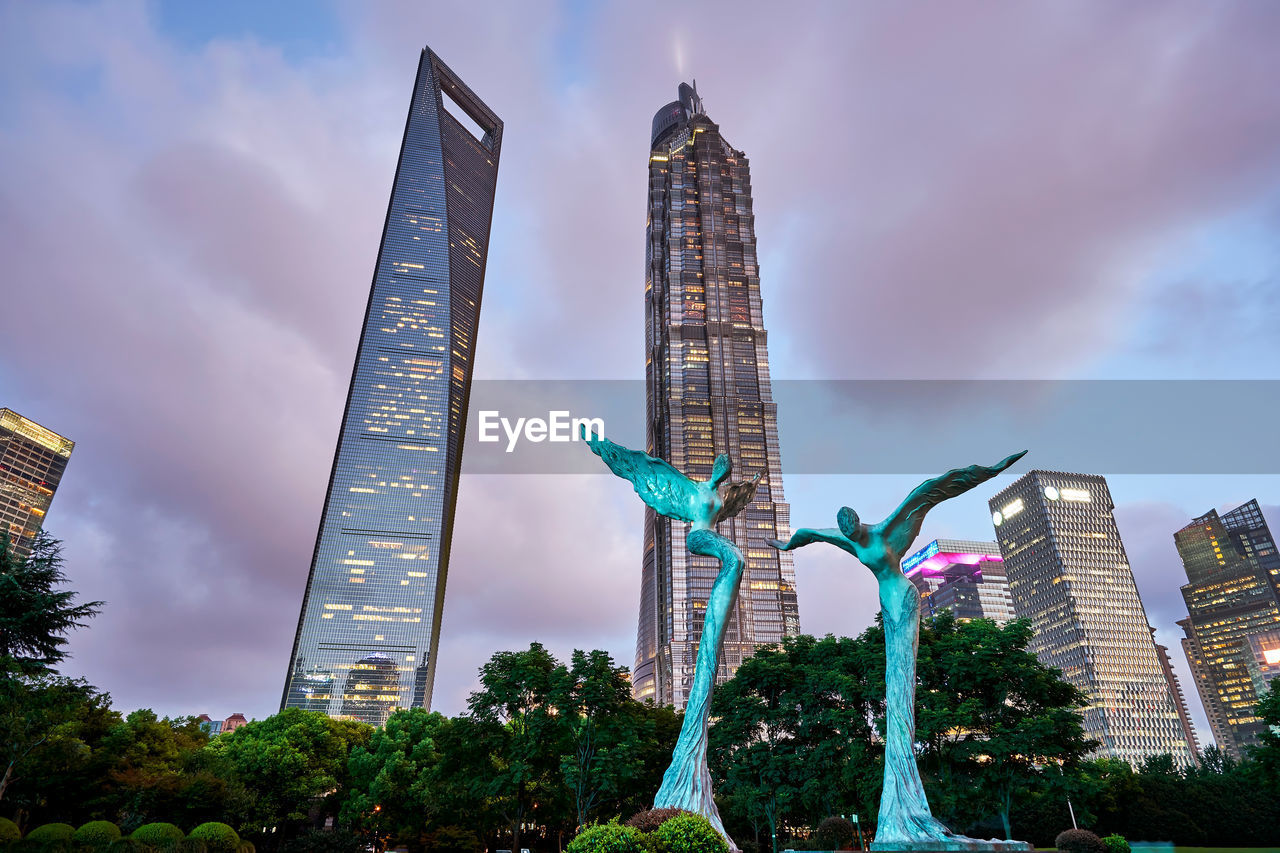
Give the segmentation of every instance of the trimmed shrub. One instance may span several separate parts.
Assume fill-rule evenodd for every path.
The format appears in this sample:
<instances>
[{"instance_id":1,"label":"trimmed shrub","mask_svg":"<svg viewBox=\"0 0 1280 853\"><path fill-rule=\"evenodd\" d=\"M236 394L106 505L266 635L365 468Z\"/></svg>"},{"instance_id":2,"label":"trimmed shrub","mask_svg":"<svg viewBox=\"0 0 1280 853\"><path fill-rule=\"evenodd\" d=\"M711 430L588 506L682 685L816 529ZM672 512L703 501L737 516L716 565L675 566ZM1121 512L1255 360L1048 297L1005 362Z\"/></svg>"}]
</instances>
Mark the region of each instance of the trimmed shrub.
<instances>
[{"instance_id":1,"label":"trimmed shrub","mask_svg":"<svg viewBox=\"0 0 1280 853\"><path fill-rule=\"evenodd\" d=\"M728 853L729 848L725 839L704 816L690 813L684 813L671 818L662 824L652 833L652 837L662 844L671 853Z\"/></svg>"},{"instance_id":2,"label":"trimmed shrub","mask_svg":"<svg viewBox=\"0 0 1280 853\"><path fill-rule=\"evenodd\" d=\"M847 847L851 847L855 836L855 829L853 824L845 818L834 816L830 816L821 821L815 833L814 838L823 850L837 850Z\"/></svg>"},{"instance_id":3,"label":"trimmed shrub","mask_svg":"<svg viewBox=\"0 0 1280 853\"><path fill-rule=\"evenodd\" d=\"M172 823L160 822L154 822L145 824L137 828L129 837L134 840L146 845L158 847L180 841L186 836L182 829Z\"/></svg>"},{"instance_id":4,"label":"trimmed shrub","mask_svg":"<svg viewBox=\"0 0 1280 853\"><path fill-rule=\"evenodd\" d=\"M1055 840L1055 847L1064 853L1106 853L1106 849L1097 835L1091 831L1078 829L1071 829L1060 833Z\"/></svg>"},{"instance_id":5,"label":"trimmed shrub","mask_svg":"<svg viewBox=\"0 0 1280 853\"><path fill-rule=\"evenodd\" d=\"M7 844L21 839L21 833L16 823L7 818L0 818L0 845Z\"/></svg>"},{"instance_id":6,"label":"trimmed shrub","mask_svg":"<svg viewBox=\"0 0 1280 853\"><path fill-rule=\"evenodd\" d=\"M76 831L74 827L65 823L49 823L40 826L30 831L25 838L29 840L44 843L59 841L71 841Z\"/></svg>"},{"instance_id":7,"label":"trimmed shrub","mask_svg":"<svg viewBox=\"0 0 1280 853\"><path fill-rule=\"evenodd\" d=\"M340 829L329 830L317 829L309 829L277 847L278 853L362 853L367 849L367 845L357 834Z\"/></svg>"},{"instance_id":8,"label":"trimmed shrub","mask_svg":"<svg viewBox=\"0 0 1280 853\"><path fill-rule=\"evenodd\" d=\"M691 814L691 812L677 808L656 808L638 812L626 821L624 825L636 828L645 833L650 833L656 830L666 821L680 814Z\"/></svg>"},{"instance_id":9,"label":"trimmed shrub","mask_svg":"<svg viewBox=\"0 0 1280 853\"><path fill-rule=\"evenodd\" d=\"M171 842L172 846L165 849L165 853L209 853L213 848L208 845L204 840L187 837L175 842Z\"/></svg>"},{"instance_id":10,"label":"trimmed shrub","mask_svg":"<svg viewBox=\"0 0 1280 853\"><path fill-rule=\"evenodd\" d=\"M647 853L648 845L644 833L635 827L620 825L615 818L607 824L596 824L587 827L572 840L566 849L566 853Z\"/></svg>"},{"instance_id":11,"label":"trimmed shrub","mask_svg":"<svg viewBox=\"0 0 1280 853\"><path fill-rule=\"evenodd\" d=\"M238 845L236 853L256 853L255 845L250 841L242 839Z\"/></svg>"},{"instance_id":12,"label":"trimmed shrub","mask_svg":"<svg viewBox=\"0 0 1280 853\"><path fill-rule=\"evenodd\" d=\"M106 849L110 853L146 853L150 849L138 841L131 838L126 837L114 840Z\"/></svg>"},{"instance_id":13,"label":"trimmed shrub","mask_svg":"<svg viewBox=\"0 0 1280 853\"><path fill-rule=\"evenodd\" d=\"M222 822L206 822L193 829L188 835L188 839L202 841L210 853L235 853L240 842L238 835L233 828Z\"/></svg>"},{"instance_id":14,"label":"trimmed shrub","mask_svg":"<svg viewBox=\"0 0 1280 853\"><path fill-rule=\"evenodd\" d=\"M1129 843L1123 836L1116 834L1111 834L1101 839L1103 845L1107 853L1131 853L1131 848Z\"/></svg>"},{"instance_id":15,"label":"trimmed shrub","mask_svg":"<svg viewBox=\"0 0 1280 853\"><path fill-rule=\"evenodd\" d=\"M105 846L121 837L121 832L118 826L110 821L102 820L96 820L85 823L74 833L73 838L78 844L88 846Z\"/></svg>"}]
</instances>

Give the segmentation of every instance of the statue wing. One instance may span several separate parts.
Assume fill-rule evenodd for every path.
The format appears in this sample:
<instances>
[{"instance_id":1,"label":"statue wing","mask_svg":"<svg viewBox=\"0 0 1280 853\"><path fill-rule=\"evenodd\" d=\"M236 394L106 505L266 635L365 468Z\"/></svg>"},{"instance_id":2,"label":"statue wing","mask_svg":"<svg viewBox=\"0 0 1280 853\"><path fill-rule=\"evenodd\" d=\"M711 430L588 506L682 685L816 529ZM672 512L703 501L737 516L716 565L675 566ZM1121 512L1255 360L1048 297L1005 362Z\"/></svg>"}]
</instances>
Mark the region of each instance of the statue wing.
<instances>
[{"instance_id":1,"label":"statue wing","mask_svg":"<svg viewBox=\"0 0 1280 853\"><path fill-rule=\"evenodd\" d=\"M928 480L917 487L891 516L879 525L884 532L887 543L898 555L905 554L919 533L925 516L930 509L945 500L959 495L992 478L1021 458L1028 451L1024 450L1008 457L992 466L973 465L963 468L953 469L938 477Z\"/></svg>"},{"instance_id":2,"label":"statue wing","mask_svg":"<svg viewBox=\"0 0 1280 853\"><path fill-rule=\"evenodd\" d=\"M650 456L644 452L627 448L602 437L597 439L587 435L586 439L591 451L601 458L613 473L631 482L636 492L646 504L662 515L691 523L696 521L694 514L700 498L698 486L666 461Z\"/></svg>"},{"instance_id":3,"label":"statue wing","mask_svg":"<svg viewBox=\"0 0 1280 853\"><path fill-rule=\"evenodd\" d=\"M854 553L853 548L853 543L836 528L818 529L801 528L795 531L790 540L784 543L780 540L768 540L769 545L783 551L788 551L817 542L822 542L834 545L850 553Z\"/></svg>"},{"instance_id":4,"label":"statue wing","mask_svg":"<svg viewBox=\"0 0 1280 853\"><path fill-rule=\"evenodd\" d=\"M715 517L713 524L735 516L743 509L754 500L763 471L756 473L751 479L739 482L732 482L724 488L722 507Z\"/></svg>"}]
</instances>

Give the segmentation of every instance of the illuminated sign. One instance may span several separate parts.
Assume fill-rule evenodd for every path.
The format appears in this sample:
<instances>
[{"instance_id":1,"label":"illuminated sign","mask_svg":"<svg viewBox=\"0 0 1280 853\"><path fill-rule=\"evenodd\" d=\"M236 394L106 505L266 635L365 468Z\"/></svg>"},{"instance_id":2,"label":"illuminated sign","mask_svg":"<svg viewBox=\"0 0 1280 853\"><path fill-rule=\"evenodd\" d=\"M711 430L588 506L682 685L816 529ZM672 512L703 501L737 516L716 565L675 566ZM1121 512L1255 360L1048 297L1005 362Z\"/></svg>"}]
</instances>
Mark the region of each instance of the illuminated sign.
<instances>
[{"instance_id":1,"label":"illuminated sign","mask_svg":"<svg viewBox=\"0 0 1280 853\"><path fill-rule=\"evenodd\" d=\"M1002 524L1003 520L1003 515L999 511L995 511L992 515L992 521L994 525L998 527Z\"/></svg>"},{"instance_id":2,"label":"illuminated sign","mask_svg":"<svg viewBox=\"0 0 1280 853\"><path fill-rule=\"evenodd\" d=\"M1044 496L1050 500L1058 500L1060 496L1058 489L1053 486L1046 486L1044 489Z\"/></svg>"},{"instance_id":3,"label":"illuminated sign","mask_svg":"<svg viewBox=\"0 0 1280 853\"><path fill-rule=\"evenodd\" d=\"M1024 504L1021 498L1017 498L1003 507L1001 511L1004 519L1007 520L1021 512L1024 508Z\"/></svg>"},{"instance_id":4,"label":"illuminated sign","mask_svg":"<svg viewBox=\"0 0 1280 853\"><path fill-rule=\"evenodd\" d=\"M901 566L903 572L907 573L924 561L938 553L939 549L937 540L934 540L924 548L918 551L904 560Z\"/></svg>"},{"instance_id":5,"label":"illuminated sign","mask_svg":"<svg viewBox=\"0 0 1280 853\"><path fill-rule=\"evenodd\" d=\"M1264 650L1263 655L1265 663L1269 665L1275 665L1280 664L1280 648L1274 649Z\"/></svg>"},{"instance_id":6,"label":"illuminated sign","mask_svg":"<svg viewBox=\"0 0 1280 853\"><path fill-rule=\"evenodd\" d=\"M1092 498L1090 492L1084 489L1074 488L1067 488L1063 487L1060 491L1061 498L1066 501L1075 502L1091 502Z\"/></svg>"}]
</instances>

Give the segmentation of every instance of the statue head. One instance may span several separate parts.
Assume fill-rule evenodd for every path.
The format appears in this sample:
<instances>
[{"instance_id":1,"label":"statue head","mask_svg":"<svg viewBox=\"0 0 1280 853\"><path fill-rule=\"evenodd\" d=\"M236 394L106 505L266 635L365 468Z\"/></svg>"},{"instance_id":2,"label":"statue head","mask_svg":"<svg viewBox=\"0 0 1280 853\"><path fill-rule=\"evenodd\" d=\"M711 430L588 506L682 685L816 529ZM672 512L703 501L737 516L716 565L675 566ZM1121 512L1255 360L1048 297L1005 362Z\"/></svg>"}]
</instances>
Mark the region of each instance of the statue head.
<instances>
[{"instance_id":1,"label":"statue head","mask_svg":"<svg viewBox=\"0 0 1280 853\"><path fill-rule=\"evenodd\" d=\"M840 509L837 514L837 524L842 534L855 543L862 543L866 536L866 531L860 521L858 514L852 508L845 506Z\"/></svg>"},{"instance_id":2,"label":"statue head","mask_svg":"<svg viewBox=\"0 0 1280 853\"><path fill-rule=\"evenodd\" d=\"M719 454L714 461L712 475L709 482L713 488L717 487L732 474L732 464L728 454Z\"/></svg>"}]
</instances>

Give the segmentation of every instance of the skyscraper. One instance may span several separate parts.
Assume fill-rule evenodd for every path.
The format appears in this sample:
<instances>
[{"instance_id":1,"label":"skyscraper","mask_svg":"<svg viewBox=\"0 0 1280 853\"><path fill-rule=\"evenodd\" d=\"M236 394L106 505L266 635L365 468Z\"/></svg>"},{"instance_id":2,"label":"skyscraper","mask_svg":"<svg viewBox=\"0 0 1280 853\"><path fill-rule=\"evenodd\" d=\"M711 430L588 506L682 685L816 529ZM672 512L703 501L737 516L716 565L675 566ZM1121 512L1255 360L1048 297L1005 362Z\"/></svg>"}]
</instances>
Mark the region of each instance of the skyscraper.
<instances>
[{"instance_id":1,"label":"skyscraper","mask_svg":"<svg viewBox=\"0 0 1280 853\"><path fill-rule=\"evenodd\" d=\"M1155 646L1162 671L1175 702L1175 706L1183 732L1185 738L1192 751L1194 757L1198 760L1200 755L1200 749L1199 740L1194 728L1181 684L1172 664L1168 647L1156 641ZM1148 626L1155 641L1156 628Z\"/></svg>"},{"instance_id":2,"label":"skyscraper","mask_svg":"<svg viewBox=\"0 0 1280 853\"><path fill-rule=\"evenodd\" d=\"M8 531L11 551L18 557L26 557L42 524L74 447L74 442L5 407L0 412L0 531Z\"/></svg>"},{"instance_id":3,"label":"skyscraper","mask_svg":"<svg viewBox=\"0 0 1280 853\"><path fill-rule=\"evenodd\" d=\"M1030 648L1044 664L1061 669L1064 678L1085 693L1090 704L1082 710L1085 733L1100 742L1098 753L1139 765L1148 757L1169 753L1179 765L1193 762L1192 747L1185 737L1172 692L1163 670L1113 514L1113 502L1104 477L1038 470L1029 472L992 498L989 503L1017 616L1031 620L1034 633Z\"/></svg>"},{"instance_id":4,"label":"skyscraper","mask_svg":"<svg viewBox=\"0 0 1280 853\"><path fill-rule=\"evenodd\" d=\"M306 590L284 688L282 707L302 707L379 724L397 707L430 707L437 649L503 125L496 115L428 48L422 51ZM470 117L482 134L475 137L458 116Z\"/></svg>"},{"instance_id":5,"label":"skyscraper","mask_svg":"<svg viewBox=\"0 0 1280 853\"><path fill-rule=\"evenodd\" d=\"M932 541L902 561L902 570L917 588L921 596L920 618L924 620L943 610L949 611L959 620L986 618L1003 624L1016 618L998 543L963 540L942 539Z\"/></svg>"},{"instance_id":6,"label":"skyscraper","mask_svg":"<svg viewBox=\"0 0 1280 853\"><path fill-rule=\"evenodd\" d=\"M739 598L729 619L717 681L727 679L758 646L776 644L799 631L792 555L768 547L766 540L790 535L789 507L784 498L759 280L748 158L725 141L717 125L709 119L694 88L681 83L678 99L658 110L652 122L646 251L645 312L648 453L666 460L690 477L709 478L715 455L728 452L740 475L764 471L754 503L718 529L740 546L748 562ZM688 526L646 511L641 596L633 692L636 697L684 708L692 676L706 602L719 566L713 559L690 554L684 545Z\"/></svg>"},{"instance_id":7,"label":"skyscraper","mask_svg":"<svg viewBox=\"0 0 1280 853\"><path fill-rule=\"evenodd\" d=\"M1180 587L1189 615L1179 623L1186 635L1184 647L1217 744L1225 752L1239 759L1247 746L1255 744L1264 724L1253 712L1258 697L1251 668L1257 668L1254 649L1249 638L1280 629L1280 555L1256 499L1220 516L1215 510L1202 515L1173 535L1189 583Z\"/></svg>"}]
</instances>

